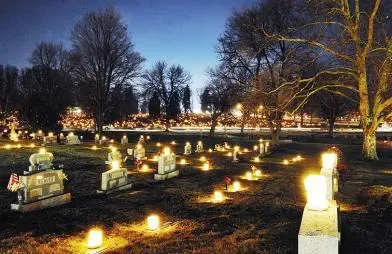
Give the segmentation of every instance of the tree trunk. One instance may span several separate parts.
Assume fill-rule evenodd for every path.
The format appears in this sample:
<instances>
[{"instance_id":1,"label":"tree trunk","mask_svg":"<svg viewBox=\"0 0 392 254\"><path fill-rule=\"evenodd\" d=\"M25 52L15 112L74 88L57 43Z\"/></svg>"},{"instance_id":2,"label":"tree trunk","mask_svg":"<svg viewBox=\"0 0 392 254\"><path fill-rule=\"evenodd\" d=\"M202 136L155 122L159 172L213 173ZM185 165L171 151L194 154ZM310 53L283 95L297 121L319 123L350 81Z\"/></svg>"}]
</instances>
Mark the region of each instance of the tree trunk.
<instances>
[{"instance_id":1,"label":"tree trunk","mask_svg":"<svg viewBox=\"0 0 392 254\"><path fill-rule=\"evenodd\" d=\"M304 113L305 112L301 111L300 125L300 127L303 127L304 119Z\"/></svg>"},{"instance_id":2,"label":"tree trunk","mask_svg":"<svg viewBox=\"0 0 392 254\"><path fill-rule=\"evenodd\" d=\"M244 112L242 120L241 125L240 135L243 135L244 131L244 130L246 119L247 118Z\"/></svg>"},{"instance_id":3,"label":"tree trunk","mask_svg":"<svg viewBox=\"0 0 392 254\"><path fill-rule=\"evenodd\" d=\"M165 114L166 112L165 119L165 132L168 132L169 131L170 123L168 111L168 106L166 106L165 109Z\"/></svg>"},{"instance_id":4,"label":"tree trunk","mask_svg":"<svg viewBox=\"0 0 392 254\"><path fill-rule=\"evenodd\" d=\"M271 141L272 145L275 146L279 146L280 140L281 125L280 120L276 125L276 126L273 124L270 125Z\"/></svg>"},{"instance_id":5,"label":"tree trunk","mask_svg":"<svg viewBox=\"0 0 392 254\"><path fill-rule=\"evenodd\" d=\"M371 160L378 160L378 157L376 147L376 139L375 130L369 129L368 129L363 132L363 138L362 157L363 155L364 159Z\"/></svg>"},{"instance_id":6,"label":"tree trunk","mask_svg":"<svg viewBox=\"0 0 392 254\"><path fill-rule=\"evenodd\" d=\"M329 120L328 118L328 135L331 137L333 137L333 133L334 129L335 119L330 118Z\"/></svg>"},{"instance_id":7,"label":"tree trunk","mask_svg":"<svg viewBox=\"0 0 392 254\"><path fill-rule=\"evenodd\" d=\"M215 128L217 124L217 117L213 116L212 118L210 132L209 131L209 136L213 136L215 132Z\"/></svg>"}]
</instances>

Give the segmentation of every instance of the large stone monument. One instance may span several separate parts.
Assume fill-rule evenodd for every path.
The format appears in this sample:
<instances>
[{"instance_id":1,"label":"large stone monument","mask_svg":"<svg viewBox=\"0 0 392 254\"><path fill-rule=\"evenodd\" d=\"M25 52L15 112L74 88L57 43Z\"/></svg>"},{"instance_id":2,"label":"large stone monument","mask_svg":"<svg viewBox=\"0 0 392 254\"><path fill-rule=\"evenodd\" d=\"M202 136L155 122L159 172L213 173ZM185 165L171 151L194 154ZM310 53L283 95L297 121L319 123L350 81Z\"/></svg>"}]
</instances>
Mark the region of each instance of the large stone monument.
<instances>
[{"instance_id":1,"label":"large stone monument","mask_svg":"<svg viewBox=\"0 0 392 254\"><path fill-rule=\"evenodd\" d=\"M316 175L311 175L305 181L305 188L307 192L307 203L304 210L298 237L298 253L313 254L313 253L334 254L339 252L340 239L338 209L335 200L329 201L327 198L327 188L325 178L324 176Z\"/></svg>"},{"instance_id":2,"label":"large stone monument","mask_svg":"<svg viewBox=\"0 0 392 254\"><path fill-rule=\"evenodd\" d=\"M42 151L40 153L30 156L30 163L34 165L29 166L29 172L25 172L24 174L19 176L19 178L15 179L17 183L14 183L13 189L18 192L18 204L11 204L11 211L28 212L61 205L71 201L71 197L70 193L64 193L64 186L63 182L66 177L62 169L57 169L52 165L53 155ZM10 177L15 177L14 175Z\"/></svg>"},{"instance_id":3,"label":"large stone monument","mask_svg":"<svg viewBox=\"0 0 392 254\"><path fill-rule=\"evenodd\" d=\"M54 158L53 154L48 152L43 148L42 147L39 151L39 153L35 153L30 156L29 159L30 164L28 172L24 172L26 173L39 170L47 170L52 168L53 167L53 163L52 163Z\"/></svg>"},{"instance_id":4,"label":"large stone monument","mask_svg":"<svg viewBox=\"0 0 392 254\"><path fill-rule=\"evenodd\" d=\"M190 142L186 142L186 145L184 147L184 155L190 155L192 152L192 148Z\"/></svg>"},{"instance_id":5,"label":"large stone monument","mask_svg":"<svg viewBox=\"0 0 392 254\"><path fill-rule=\"evenodd\" d=\"M120 163L117 161L112 161L112 168L109 170L101 174L101 185L99 190L97 190L97 193L102 193L107 194L118 191L123 190L129 189L132 187L132 183L129 182L127 176L127 169L125 168L120 168Z\"/></svg>"},{"instance_id":6,"label":"large stone monument","mask_svg":"<svg viewBox=\"0 0 392 254\"><path fill-rule=\"evenodd\" d=\"M157 180L165 180L179 175L179 171L176 167L176 156L175 154L171 152L169 148L165 148L163 154L158 157L158 170L157 174L154 175L154 179Z\"/></svg>"},{"instance_id":7,"label":"large stone monument","mask_svg":"<svg viewBox=\"0 0 392 254\"><path fill-rule=\"evenodd\" d=\"M71 132L66 136L66 144L71 145L73 145L80 144L80 140L79 140L78 136Z\"/></svg>"},{"instance_id":8,"label":"large stone monument","mask_svg":"<svg viewBox=\"0 0 392 254\"><path fill-rule=\"evenodd\" d=\"M11 124L10 125L10 130L9 139L12 141L18 141L19 137L20 136L16 133L15 128L15 124L13 123Z\"/></svg>"}]
</instances>

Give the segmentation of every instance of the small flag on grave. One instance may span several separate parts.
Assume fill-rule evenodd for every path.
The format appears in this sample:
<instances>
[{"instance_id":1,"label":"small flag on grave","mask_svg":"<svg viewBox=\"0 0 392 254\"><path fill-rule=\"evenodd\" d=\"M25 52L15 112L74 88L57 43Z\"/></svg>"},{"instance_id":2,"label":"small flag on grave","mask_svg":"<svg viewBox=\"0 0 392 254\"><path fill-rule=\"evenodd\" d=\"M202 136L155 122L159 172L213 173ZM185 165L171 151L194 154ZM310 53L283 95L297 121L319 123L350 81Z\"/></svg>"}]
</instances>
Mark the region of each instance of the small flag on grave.
<instances>
[{"instance_id":1,"label":"small flag on grave","mask_svg":"<svg viewBox=\"0 0 392 254\"><path fill-rule=\"evenodd\" d=\"M16 192L18 190L19 184L19 178L16 173L12 173L9 180L7 187L8 190L12 192Z\"/></svg>"}]
</instances>

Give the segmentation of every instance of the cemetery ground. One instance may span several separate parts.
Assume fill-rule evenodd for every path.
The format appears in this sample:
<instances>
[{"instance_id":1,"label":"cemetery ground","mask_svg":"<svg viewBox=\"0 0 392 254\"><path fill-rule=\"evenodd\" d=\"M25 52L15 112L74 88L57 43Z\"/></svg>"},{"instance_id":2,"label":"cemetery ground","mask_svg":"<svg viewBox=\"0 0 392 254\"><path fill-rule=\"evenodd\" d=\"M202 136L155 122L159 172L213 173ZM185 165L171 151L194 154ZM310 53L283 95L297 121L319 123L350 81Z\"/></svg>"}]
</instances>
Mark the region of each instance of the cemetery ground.
<instances>
[{"instance_id":1,"label":"cemetery ground","mask_svg":"<svg viewBox=\"0 0 392 254\"><path fill-rule=\"evenodd\" d=\"M64 164L64 171L69 179L65 182L66 190L72 193L72 202L63 206L25 214L10 212L10 203L17 203L17 194L5 190L11 172L26 170L29 164L28 157L39 148L3 149L8 140L0 140L0 253L88 253L86 246L86 236L89 229L96 226L104 230L104 253L297 253L297 237L305 204L304 176L320 172L320 155L332 144L312 143L286 143L259 163L249 162L257 153L251 152L242 154L240 163L232 163L232 159L220 152L194 154L187 157L182 156L185 141L191 141L193 152L199 136L163 136L155 135L146 146L147 155L149 159L158 152L157 141L174 149L179 158L185 158L190 164L183 166L177 165L180 170L180 176L160 183L153 182L153 172L137 172L132 164L127 165L129 177L134 184L131 190L99 196L96 191L100 183L100 174L105 171L105 162L109 148L100 145L98 150L91 150L93 143L70 146L62 145L46 147L55 156L55 163ZM336 199L340 206L341 224L341 253L392 253L392 143L380 143L379 154L382 159L376 162L367 162L360 159L360 145L338 144L344 153L349 173ZM206 202L216 189L224 190L224 176L241 181L244 190L234 193L230 192L223 194L228 198L222 203ZM147 216L152 213L159 214L163 227L156 231L147 231L145 221ZM248 181L240 178L252 165L263 170L263 177L257 181ZM251 151L257 140L225 138L232 146L236 144ZM201 171L200 156L205 156L211 163L211 171ZM203 138L204 149L213 148L214 144L224 140ZM299 154L304 160L283 165L283 159L290 159ZM125 146L116 145L125 155L126 147L134 147L135 141ZM157 164L149 160L146 164L155 169ZM174 138L177 142L175 146L169 144Z\"/></svg>"}]
</instances>

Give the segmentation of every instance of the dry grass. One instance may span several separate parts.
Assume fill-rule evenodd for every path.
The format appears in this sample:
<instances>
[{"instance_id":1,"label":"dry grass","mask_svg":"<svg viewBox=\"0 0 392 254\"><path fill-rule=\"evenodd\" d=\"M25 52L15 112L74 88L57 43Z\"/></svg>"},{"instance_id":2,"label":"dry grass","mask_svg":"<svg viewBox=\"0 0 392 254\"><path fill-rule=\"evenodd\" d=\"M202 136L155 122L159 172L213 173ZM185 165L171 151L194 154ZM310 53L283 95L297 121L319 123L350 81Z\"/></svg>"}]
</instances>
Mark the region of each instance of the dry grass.
<instances>
[{"instance_id":1,"label":"dry grass","mask_svg":"<svg viewBox=\"0 0 392 254\"><path fill-rule=\"evenodd\" d=\"M249 162L256 154L250 153L244 154L240 163L232 163L230 158L220 153L203 153L212 163L212 171L201 171L200 154L193 154L186 159L192 163L181 167L181 176L161 183L153 183L153 172L136 172L131 164L128 165L130 179L135 183L132 190L105 196L95 194L101 174L105 169L104 162L109 149L91 150L91 144L76 146L59 146L47 148L55 154L55 162L64 164L69 180L66 185L72 196L73 201L67 205L27 214L10 213L9 204L16 201L16 194L5 190L10 172L27 169L29 155L38 149L25 148L0 151L0 221L0 253L88 253L85 238L90 227L101 227L105 233L104 253L295 253L297 249L297 236L305 201L304 197L303 180L308 173L319 171L318 158L327 145L317 144L289 144L262 160L260 164ZM342 253L388 253L392 252L390 204L377 202L377 211L373 203L358 199L359 193L368 193L364 200L370 200L372 196L390 195L392 179L392 174L383 173L391 169L392 159L385 156L392 150L382 150L381 154L385 159L375 164L358 160L360 146L342 146L352 167L347 181L337 198L341 205L342 225ZM227 198L223 203L199 202L210 198L216 189L224 190L224 176L240 181L246 189L239 192L224 192ZM165 226L154 233L146 229L145 220L150 213L158 213ZM262 168L265 175L260 180L250 181L240 178L253 164ZM149 159L157 151L156 140L168 144L174 137L155 137L147 148ZM283 159L289 159L300 153L305 160L287 165L281 163ZM176 149L177 155L183 152L184 137L179 137ZM254 142L237 140L233 142L252 149ZM215 140L206 139L205 148L213 147ZM156 163L148 161L149 166L156 168ZM375 191L370 186L382 186ZM0 139L0 148L5 144Z\"/></svg>"}]
</instances>

